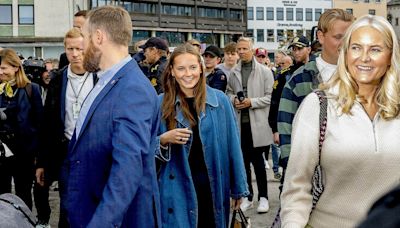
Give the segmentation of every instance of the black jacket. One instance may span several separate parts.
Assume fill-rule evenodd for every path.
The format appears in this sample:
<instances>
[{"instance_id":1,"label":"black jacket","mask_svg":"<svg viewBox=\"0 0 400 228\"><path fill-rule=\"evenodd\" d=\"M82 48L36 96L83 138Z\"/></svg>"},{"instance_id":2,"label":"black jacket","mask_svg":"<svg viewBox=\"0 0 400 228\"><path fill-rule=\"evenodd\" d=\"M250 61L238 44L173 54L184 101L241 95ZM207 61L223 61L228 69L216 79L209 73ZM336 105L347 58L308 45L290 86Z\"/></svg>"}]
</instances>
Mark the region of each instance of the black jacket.
<instances>
[{"instance_id":1,"label":"black jacket","mask_svg":"<svg viewBox=\"0 0 400 228\"><path fill-rule=\"evenodd\" d=\"M227 78L225 74L221 69L217 68L215 68L207 77L207 84L211 87L220 90L225 93L226 92L227 82Z\"/></svg>"}]
</instances>

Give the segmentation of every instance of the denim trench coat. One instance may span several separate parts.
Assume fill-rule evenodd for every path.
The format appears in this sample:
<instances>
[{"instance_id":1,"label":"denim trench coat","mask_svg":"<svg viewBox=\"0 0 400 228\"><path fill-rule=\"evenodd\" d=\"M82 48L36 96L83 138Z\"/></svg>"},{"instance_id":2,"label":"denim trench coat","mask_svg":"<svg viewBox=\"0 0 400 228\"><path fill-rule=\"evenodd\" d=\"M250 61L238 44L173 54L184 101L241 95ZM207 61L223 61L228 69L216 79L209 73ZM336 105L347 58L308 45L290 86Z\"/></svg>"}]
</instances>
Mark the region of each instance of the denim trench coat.
<instances>
[{"instance_id":1,"label":"denim trench coat","mask_svg":"<svg viewBox=\"0 0 400 228\"><path fill-rule=\"evenodd\" d=\"M215 220L216 227L227 227L229 222L230 202L230 197L237 199L248 195L248 187L246 181L246 176L240 144L239 132L237 127L233 108L227 96L222 92L207 86L207 91L205 112L200 113L198 120L199 133L203 148L205 162L211 186L210 187L213 200L213 208ZM197 228L197 199L188 159L192 140L192 135L186 145L169 145L168 151L163 151L158 148L156 152L157 156L162 162L159 174L162 228ZM180 108L180 101L178 97L175 103L176 107L176 112L177 128L190 128L189 120L185 119ZM159 136L168 130L164 119L160 126ZM161 103L164 95L160 95L160 101Z\"/></svg>"}]
</instances>

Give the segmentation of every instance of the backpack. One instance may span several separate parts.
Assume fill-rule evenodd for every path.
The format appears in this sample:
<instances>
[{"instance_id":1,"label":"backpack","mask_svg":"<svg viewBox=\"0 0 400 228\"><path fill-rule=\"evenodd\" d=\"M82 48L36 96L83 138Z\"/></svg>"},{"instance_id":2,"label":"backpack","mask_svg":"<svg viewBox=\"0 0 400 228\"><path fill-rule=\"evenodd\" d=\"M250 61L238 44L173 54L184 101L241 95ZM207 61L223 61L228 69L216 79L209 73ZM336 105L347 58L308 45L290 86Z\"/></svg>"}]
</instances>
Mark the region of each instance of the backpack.
<instances>
[{"instance_id":1,"label":"backpack","mask_svg":"<svg viewBox=\"0 0 400 228\"><path fill-rule=\"evenodd\" d=\"M22 200L18 196L8 193L0 195L0 227L15 228L30 228L35 227L37 221L34 215Z\"/></svg>"},{"instance_id":2,"label":"backpack","mask_svg":"<svg viewBox=\"0 0 400 228\"><path fill-rule=\"evenodd\" d=\"M371 208L366 219L357 227L361 228L373 228L377 227L382 228L395 228L400 227L400 186L393 189L378 200L377 200Z\"/></svg>"}]
</instances>

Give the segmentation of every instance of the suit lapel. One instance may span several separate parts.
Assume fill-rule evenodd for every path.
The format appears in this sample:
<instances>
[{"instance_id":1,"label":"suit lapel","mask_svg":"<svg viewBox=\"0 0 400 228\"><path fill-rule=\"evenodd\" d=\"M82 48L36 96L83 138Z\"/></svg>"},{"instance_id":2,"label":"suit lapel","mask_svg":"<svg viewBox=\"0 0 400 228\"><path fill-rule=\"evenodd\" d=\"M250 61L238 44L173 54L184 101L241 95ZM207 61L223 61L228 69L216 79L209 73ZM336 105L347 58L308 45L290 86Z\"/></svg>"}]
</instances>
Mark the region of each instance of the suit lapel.
<instances>
[{"instance_id":1,"label":"suit lapel","mask_svg":"<svg viewBox=\"0 0 400 228\"><path fill-rule=\"evenodd\" d=\"M61 84L61 89L60 102L61 106L60 104L61 111L60 109L61 119L64 126L65 124L65 105L66 91L68 79L67 72L68 72L68 68L66 68L62 75Z\"/></svg>"}]
</instances>

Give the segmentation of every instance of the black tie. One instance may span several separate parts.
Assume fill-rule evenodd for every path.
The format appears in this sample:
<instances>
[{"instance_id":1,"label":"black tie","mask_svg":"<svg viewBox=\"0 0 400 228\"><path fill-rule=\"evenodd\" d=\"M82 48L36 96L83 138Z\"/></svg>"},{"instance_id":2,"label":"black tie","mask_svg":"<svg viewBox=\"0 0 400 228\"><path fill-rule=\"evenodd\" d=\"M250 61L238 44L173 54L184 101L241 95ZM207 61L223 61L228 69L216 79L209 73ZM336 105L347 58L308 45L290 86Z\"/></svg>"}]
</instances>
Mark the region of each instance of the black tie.
<instances>
[{"instance_id":1,"label":"black tie","mask_svg":"<svg viewBox=\"0 0 400 228\"><path fill-rule=\"evenodd\" d=\"M93 84L96 85L99 79L97 75L97 72L93 72Z\"/></svg>"}]
</instances>

